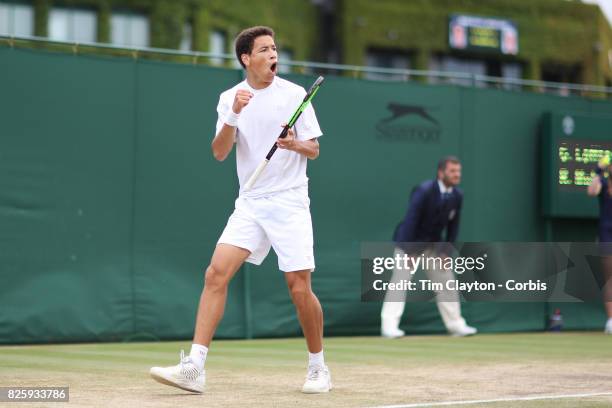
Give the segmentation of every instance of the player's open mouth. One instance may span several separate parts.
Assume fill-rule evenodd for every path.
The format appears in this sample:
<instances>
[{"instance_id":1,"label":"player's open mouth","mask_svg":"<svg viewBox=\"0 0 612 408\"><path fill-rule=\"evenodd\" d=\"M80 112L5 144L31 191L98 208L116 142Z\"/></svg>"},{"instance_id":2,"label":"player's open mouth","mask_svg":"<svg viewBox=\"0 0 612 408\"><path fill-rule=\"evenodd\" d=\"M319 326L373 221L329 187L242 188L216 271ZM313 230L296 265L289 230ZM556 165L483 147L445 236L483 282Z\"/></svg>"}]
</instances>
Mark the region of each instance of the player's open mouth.
<instances>
[{"instance_id":1,"label":"player's open mouth","mask_svg":"<svg viewBox=\"0 0 612 408\"><path fill-rule=\"evenodd\" d=\"M270 70L274 73L276 72L277 64L278 63L274 63L270 66Z\"/></svg>"}]
</instances>

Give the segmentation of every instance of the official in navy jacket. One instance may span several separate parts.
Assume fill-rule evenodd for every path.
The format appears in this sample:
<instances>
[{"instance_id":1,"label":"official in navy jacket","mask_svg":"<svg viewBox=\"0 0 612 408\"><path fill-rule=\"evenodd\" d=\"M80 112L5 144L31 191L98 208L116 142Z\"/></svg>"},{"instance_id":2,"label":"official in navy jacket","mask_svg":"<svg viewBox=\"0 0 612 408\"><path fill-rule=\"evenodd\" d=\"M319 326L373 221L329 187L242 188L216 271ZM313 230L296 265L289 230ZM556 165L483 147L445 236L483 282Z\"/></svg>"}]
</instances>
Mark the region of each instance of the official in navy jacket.
<instances>
[{"instance_id":1,"label":"official in navy jacket","mask_svg":"<svg viewBox=\"0 0 612 408\"><path fill-rule=\"evenodd\" d=\"M458 235L463 198L463 192L457 187L461 180L461 165L458 158L448 155L438 162L437 179L425 181L413 189L405 218L395 229L393 239L397 244L394 256L418 256L422 254L435 257L445 257L451 254L451 249L447 243L455 242ZM445 290L437 294L437 304L443 321L449 333L456 336L474 335L478 330L467 325L461 314L459 298L457 291ZM401 291L391 293L387 292L381 313L381 334L385 337L401 337L405 333L398 328L405 306L406 293ZM430 281L447 281L455 278L451 270L426 270ZM391 281L411 279L411 274L405 275L405 271L395 270ZM437 243L431 245L426 243Z\"/></svg>"},{"instance_id":2,"label":"official in navy jacket","mask_svg":"<svg viewBox=\"0 0 612 408\"><path fill-rule=\"evenodd\" d=\"M395 242L455 242L459 229L460 214L463 200L463 192L456 186L460 178L460 172L448 185L440 179L425 181L413 189L410 199L410 203L405 218L397 227L393 238ZM446 232L444 237L442 232Z\"/></svg>"}]
</instances>

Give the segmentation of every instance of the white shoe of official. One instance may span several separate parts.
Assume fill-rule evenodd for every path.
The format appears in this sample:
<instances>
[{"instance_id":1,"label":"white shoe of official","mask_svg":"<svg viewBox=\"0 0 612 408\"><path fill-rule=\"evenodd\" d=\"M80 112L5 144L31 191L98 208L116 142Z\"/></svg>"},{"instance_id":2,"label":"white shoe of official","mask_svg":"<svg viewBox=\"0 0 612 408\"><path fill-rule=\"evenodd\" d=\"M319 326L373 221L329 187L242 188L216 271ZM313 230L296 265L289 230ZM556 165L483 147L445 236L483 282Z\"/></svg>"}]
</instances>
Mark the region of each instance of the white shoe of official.
<instances>
[{"instance_id":1,"label":"white shoe of official","mask_svg":"<svg viewBox=\"0 0 612 408\"><path fill-rule=\"evenodd\" d=\"M183 349L181 350L180 357L180 361L178 365L167 367L154 367L150 369L150 374L153 379L163 384L176 387L188 391L199 393L203 392L205 384L205 370L198 370L189 356L185 357Z\"/></svg>"},{"instance_id":2,"label":"white shoe of official","mask_svg":"<svg viewBox=\"0 0 612 408\"><path fill-rule=\"evenodd\" d=\"M308 368L306 380L302 389L302 393L312 394L329 392L332 388L331 375L327 366L312 366Z\"/></svg>"},{"instance_id":3,"label":"white shoe of official","mask_svg":"<svg viewBox=\"0 0 612 408\"><path fill-rule=\"evenodd\" d=\"M449 333L454 337L463 337L475 335L477 333L477 329L473 327L467 325L463 325L455 328L449 329Z\"/></svg>"},{"instance_id":4,"label":"white shoe of official","mask_svg":"<svg viewBox=\"0 0 612 408\"><path fill-rule=\"evenodd\" d=\"M399 338L404 336L405 332L399 328L399 322L388 319L383 318L381 321L381 336L385 338Z\"/></svg>"},{"instance_id":5,"label":"white shoe of official","mask_svg":"<svg viewBox=\"0 0 612 408\"><path fill-rule=\"evenodd\" d=\"M609 318L607 321L604 331L605 334L612 334L612 318Z\"/></svg>"},{"instance_id":6,"label":"white shoe of official","mask_svg":"<svg viewBox=\"0 0 612 408\"><path fill-rule=\"evenodd\" d=\"M391 327L382 325L384 326L381 329L381 336L385 338L400 338L404 336L405 332L402 330L396 327Z\"/></svg>"}]
</instances>

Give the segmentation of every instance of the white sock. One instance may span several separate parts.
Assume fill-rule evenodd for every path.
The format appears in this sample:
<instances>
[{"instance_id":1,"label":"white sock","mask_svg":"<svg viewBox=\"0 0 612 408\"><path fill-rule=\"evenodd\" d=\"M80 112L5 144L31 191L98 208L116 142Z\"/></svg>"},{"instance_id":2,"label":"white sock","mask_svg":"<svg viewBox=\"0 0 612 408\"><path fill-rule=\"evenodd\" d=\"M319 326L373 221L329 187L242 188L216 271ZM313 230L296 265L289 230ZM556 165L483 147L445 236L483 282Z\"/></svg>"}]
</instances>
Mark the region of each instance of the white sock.
<instances>
[{"instance_id":1,"label":"white sock","mask_svg":"<svg viewBox=\"0 0 612 408\"><path fill-rule=\"evenodd\" d=\"M309 367L316 366L324 367L324 359L323 350L319 351L321 352L315 353L308 353L309 355Z\"/></svg>"},{"instance_id":2,"label":"white sock","mask_svg":"<svg viewBox=\"0 0 612 408\"><path fill-rule=\"evenodd\" d=\"M192 344L191 350L190 352L190 356L196 367L200 371L202 371L204 367L208 349L206 346L198 344Z\"/></svg>"}]
</instances>

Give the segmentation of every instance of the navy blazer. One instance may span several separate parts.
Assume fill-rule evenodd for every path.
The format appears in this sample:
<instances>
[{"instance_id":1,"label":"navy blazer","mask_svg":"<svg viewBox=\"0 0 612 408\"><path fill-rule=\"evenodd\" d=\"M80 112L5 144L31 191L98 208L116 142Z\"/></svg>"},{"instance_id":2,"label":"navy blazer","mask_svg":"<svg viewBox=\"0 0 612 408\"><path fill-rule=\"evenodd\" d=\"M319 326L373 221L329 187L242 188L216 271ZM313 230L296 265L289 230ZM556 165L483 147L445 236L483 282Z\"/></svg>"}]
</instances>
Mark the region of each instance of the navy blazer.
<instances>
[{"instance_id":1,"label":"navy blazer","mask_svg":"<svg viewBox=\"0 0 612 408\"><path fill-rule=\"evenodd\" d=\"M444 241L453 242L457 239L463 196L462 191L455 186L447 199L443 201L437 180L428 180L415 187L411 193L409 207L403 221L397 226L393 238L395 242L441 242L443 229L447 229Z\"/></svg>"}]
</instances>

